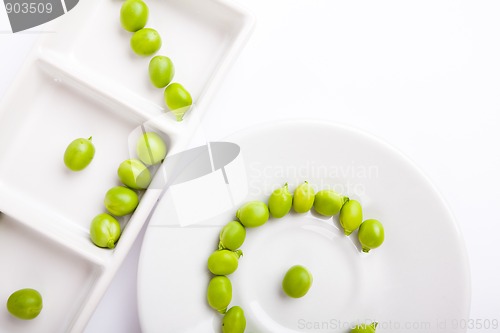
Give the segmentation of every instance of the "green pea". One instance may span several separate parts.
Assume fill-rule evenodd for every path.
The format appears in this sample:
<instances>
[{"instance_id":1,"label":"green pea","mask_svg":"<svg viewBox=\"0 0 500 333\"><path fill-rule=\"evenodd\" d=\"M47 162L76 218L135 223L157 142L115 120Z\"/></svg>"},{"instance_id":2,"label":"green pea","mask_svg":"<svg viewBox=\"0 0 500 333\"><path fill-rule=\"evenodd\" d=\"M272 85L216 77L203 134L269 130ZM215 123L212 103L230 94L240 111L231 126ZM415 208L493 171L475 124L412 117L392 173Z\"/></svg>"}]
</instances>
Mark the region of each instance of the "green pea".
<instances>
[{"instance_id":1,"label":"green pea","mask_svg":"<svg viewBox=\"0 0 500 333\"><path fill-rule=\"evenodd\" d=\"M137 190L141 190L146 189L149 185L151 181L151 176L150 172L144 164L140 160L136 159L129 159L121 163L118 169L117 173L120 180L123 184L133 189Z\"/></svg>"},{"instance_id":2,"label":"green pea","mask_svg":"<svg viewBox=\"0 0 500 333\"><path fill-rule=\"evenodd\" d=\"M314 202L314 208L317 213L324 216L331 216L335 215L339 212L343 205L348 199L347 197L343 196L332 190L321 190L315 195Z\"/></svg>"},{"instance_id":3,"label":"green pea","mask_svg":"<svg viewBox=\"0 0 500 333\"><path fill-rule=\"evenodd\" d=\"M148 56L153 54L157 52L161 48L162 42L161 38L158 32L151 28L142 28L133 34L130 41L130 45L133 51L137 54L141 56Z\"/></svg>"},{"instance_id":4,"label":"green pea","mask_svg":"<svg viewBox=\"0 0 500 333\"><path fill-rule=\"evenodd\" d=\"M120 19L122 27L126 30L131 32L135 32L141 29L146 25L148 18L149 11L147 5L141 0L127 0L121 5L120 15Z\"/></svg>"},{"instance_id":5,"label":"green pea","mask_svg":"<svg viewBox=\"0 0 500 333\"><path fill-rule=\"evenodd\" d=\"M153 85L158 88L162 88L167 86L171 82L173 78L175 73L175 69L173 63L169 57L163 56L156 56L151 59L149 66L149 73L150 79Z\"/></svg>"},{"instance_id":6,"label":"green pea","mask_svg":"<svg viewBox=\"0 0 500 333\"><path fill-rule=\"evenodd\" d=\"M36 290L28 288L18 290L11 294L7 301L6 305L9 312L14 316L20 319L26 320L30 320L36 318L40 313L43 307L43 303L41 294Z\"/></svg>"},{"instance_id":7,"label":"green pea","mask_svg":"<svg viewBox=\"0 0 500 333\"><path fill-rule=\"evenodd\" d=\"M276 218L280 218L285 216L290 210L292 206L292 196L288 189L288 184L286 183L283 187L276 189L270 196L268 202L269 210L272 216Z\"/></svg>"},{"instance_id":8,"label":"green pea","mask_svg":"<svg viewBox=\"0 0 500 333\"><path fill-rule=\"evenodd\" d=\"M115 247L115 244L119 238L121 233L120 223L113 217L108 214L104 213L96 216L93 220L90 227L90 238L94 244L100 247L106 247L112 249Z\"/></svg>"},{"instance_id":9,"label":"green pea","mask_svg":"<svg viewBox=\"0 0 500 333\"><path fill-rule=\"evenodd\" d=\"M233 273L237 269L238 265L238 260L242 253L241 251L217 250L210 255L208 259L208 267L211 273L218 275L229 275Z\"/></svg>"},{"instance_id":10,"label":"green pea","mask_svg":"<svg viewBox=\"0 0 500 333\"><path fill-rule=\"evenodd\" d=\"M131 213L135 210L139 203L138 195L132 190L128 188L121 186L117 186L108 190L105 196L104 203L107 210L112 214L116 216L123 216Z\"/></svg>"},{"instance_id":11,"label":"green pea","mask_svg":"<svg viewBox=\"0 0 500 333\"><path fill-rule=\"evenodd\" d=\"M147 132L140 137L137 142L136 149L137 154L140 160L147 165L153 165L161 162L165 157L167 153L167 148L166 144L162 138L157 133L151 132Z\"/></svg>"},{"instance_id":12,"label":"green pea","mask_svg":"<svg viewBox=\"0 0 500 333\"><path fill-rule=\"evenodd\" d=\"M222 333L244 333L246 326L246 320L243 309L238 306L232 306L226 313L223 318L222 325Z\"/></svg>"},{"instance_id":13,"label":"green pea","mask_svg":"<svg viewBox=\"0 0 500 333\"><path fill-rule=\"evenodd\" d=\"M374 322L369 325L365 324L358 325L351 329L350 333L375 333L378 323Z\"/></svg>"},{"instance_id":14,"label":"green pea","mask_svg":"<svg viewBox=\"0 0 500 333\"><path fill-rule=\"evenodd\" d=\"M350 200L341 207L339 218L340 223L344 230L345 235L349 235L361 225L363 216L362 213L362 209L361 205L358 201L354 200Z\"/></svg>"},{"instance_id":15,"label":"green pea","mask_svg":"<svg viewBox=\"0 0 500 333\"><path fill-rule=\"evenodd\" d=\"M269 210L266 204L260 201L252 201L245 204L237 211L236 216L244 226L249 228L261 226L267 222L269 218Z\"/></svg>"},{"instance_id":16,"label":"green pea","mask_svg":"<svg viewBox=\"0 0 500 333\"><path fill-rule=\"evenodd\" d=\"M293 199L293 207L296 213L304 213L309 211L312 207L314 202L315 194L313 187L306 181L295 189Z\"/></svg>"},{"instance_id":17,"label":"green pea","mask_svg":"<svg viewBox=\"0 0 500 333\"><path fill-rule=\"evenodd\" d=\"M384 241L385 236L384 233L384 228L382 224L378 220L372 219L368 219L363 222L359 227L358 236L359 241L362 246L362 251L367 253L372 249L379 247Z\"/></svg>"},{"instance_id":18,"label":"green pea","mask_svg":"<svg viewBox=\"0 0 500 333\"><path fill-rule=\"evenodd\" d=\"M207 290L207 299L210 306L216 310L221 313L225 313L230 302L232 298L232 285L230 280L225 276L214 276L210 281Z\"/></svg>"},{"instance_id":19,"label":"green pea","mask_svg":"<svg viewBox=\"0 0 500 333\"><path fill-rule=\"evenodd\" d=\"M290 268L285 275L282 284L283 291L289 296L293 298L299 298L305 296L309 290L312 284L313 280L312 274L304 267L300 265L295 265Z\"/></svg>"},{"instance_id":20,"label":"green pea","mask_svg":"<svg viewBox=\"0 0 500 333\"><path fill-rule=\"evenodd\" d=\"M80 138L73 141L69 144L65 151L64 158L64 163L70 170L75 171L80 171L86 168L90 164L94 157L95 153L95 148L92 142L92 136L88 139Z\"/></svg>"},{"instance_id":21,"label":"green pea","mask_svg":"<svg viewBox=\"0 0 500 333\"><path fill-rule=\"evenodd\" d=\"M184 115L189 109L192 104L192 98L190 94L181 84L177 83L170 83L166 88L164 92L164 96L165 102L170 111L176 116L177 121L182 121Z\"/></svg>"},{"instance_id":22,"label":"green pea","mask_svg":"<svg viewBox=\"0 0 500 333\"><path fill-rule=\"evenodd\" d=\"M240 222L236 221L231 221L223 227L221 231L219 236L220 240L220 245L218 246L222 249L228 249L234 251L241 247L245 240L246 236L246 230L244 226Z\"/></svg>"}]
</instances>

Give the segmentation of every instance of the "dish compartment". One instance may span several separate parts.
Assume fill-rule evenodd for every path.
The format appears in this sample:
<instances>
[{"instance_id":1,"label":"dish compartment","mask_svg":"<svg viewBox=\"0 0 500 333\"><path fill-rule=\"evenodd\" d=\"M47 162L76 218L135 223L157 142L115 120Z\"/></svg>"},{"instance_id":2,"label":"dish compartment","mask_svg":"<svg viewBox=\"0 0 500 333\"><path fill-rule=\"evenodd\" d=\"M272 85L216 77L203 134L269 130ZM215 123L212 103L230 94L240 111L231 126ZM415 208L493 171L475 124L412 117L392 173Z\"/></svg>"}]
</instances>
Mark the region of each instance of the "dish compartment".
<instances>
[{"instance_id":1,"label":"dish compartment","mask_svg":"<svg viewBox=\"0 0 500 333\"><path fill-rule=\"evenodd\" d=\"M79 3L77 8L59 19L66 29L45 37L39 48L41 57L48 57L73 70L82 78L100 90L114 96L122 96L131 104L152 115L158 115L168 110L163 99L163 89L158 89L149 82L148 65L152 56L144 57L136 55L130 47L130 38L134 34L123 29L120 23L120 9L123 2L116 0L89 0ZM162 48L154 55L163 55L171 58L175 67L175 75L173 81L181 83L192 95L194 104L198 106L199 117L204 111L204 105L220 77L229 64L229 60L239 51L253 25L253 19L234 4L219 0L172 0L168 1L148 0L149 18L146 27L156 29L162 38ZM184 118L188 122L192 112L188 112ZM175 118L168 112L171 121L175 123Z\"/></svg>"},{"instance_id":2,"label":"dish compartment","mask_svg":"<svg viewBox=\"0 0 500 333\"><path fill-rule=\"evenodd\" d=\"M102 266L83 257L73 250L72 244L63 245L64 240L56 243L51 239L27 226L29 223L19 221L4 213L0 213L0 265L5 268L0 276L0 301L3 305L0 309L0 332L68 332L73 325L75 318L81 310L83 304L88 300L90 291L103 272ZM5 305L10 295L18 289L31 288L36 290L42 295L43 305L41 313L33 320L21 320L14 317L9 313Z\"/></svg>"},{"instance_id":3,"label":"dish compartment","mask_svg":"<svg viewBox=\"0 0 500 333\"><path fill-rule=\"evenodd\" d=\"M105 212L103 201L107 189L120 184L117 174L118 165L124 160L135 157L135 143L139 135L146 130L152 130L162 135L169 146L175 146L175 139L161 131L161 119L149 121L129 107L100 93L58 68L39 60L27 69L30 74L29 79L20 83L20 87L24 92L24 98L10 99L0 117L0 196L10 203L7 208L14 216L25 217L33 215L44 222L30 223L33 228L42 229L46 232L63 233L72 240L77 248L96 255L96 247L89 240L89 225L95 215ZM76 138L91 138L96 150L95 156L88 167L78 172L71 171L64 165L63 158L67 145ZM118 218L123 226L128 222L128 217ZM110 251L97 251L98 256L106 256ZM31 221L31 217L24 220Z\"/></svg>"}]
</instances>

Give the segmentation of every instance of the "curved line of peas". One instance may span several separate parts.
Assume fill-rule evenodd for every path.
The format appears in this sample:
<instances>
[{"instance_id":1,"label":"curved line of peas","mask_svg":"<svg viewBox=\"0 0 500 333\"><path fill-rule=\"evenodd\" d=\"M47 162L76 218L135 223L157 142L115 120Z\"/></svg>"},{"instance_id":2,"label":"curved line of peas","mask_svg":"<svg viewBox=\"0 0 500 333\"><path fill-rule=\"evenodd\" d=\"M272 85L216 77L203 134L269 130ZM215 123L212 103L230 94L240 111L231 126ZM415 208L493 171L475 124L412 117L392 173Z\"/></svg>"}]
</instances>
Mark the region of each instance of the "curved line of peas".
<instances>
[{"instance_id":1,"label":"curved line of peas","mask_svg":"<svg viewBox=\"0 0 500 333\"><path fill-rule=\"evenodd\" d=\"M239 223L244 231L246 227L257 227L266 223L269 217L280 218L289 213L292 208L298 213L305 213L314 208L318 214L330 217L340 213L340 223L344 230L345 235L349 236L353 231L359 229L358 238L362 246L362 251L366 253L371 249L379 247L384 242L384 233L382 224L377 220L371 219L362 221L362 207L357 201L341 195L332 190L323 190L316 193L308 183L304 182L296 188L293 197L289 192L287 183L281 188L275 190L269 197L268 204L258 201L248 202L237 211L236 216L239 221L231 221L221 230L218 249L213 252L208 260L208 269L215 275L211 280L207 289L207 297L209 305L223 315L222 328L223 333L244 333L246 326L246 321L243 310L238 306L234 306L228 310L227 309L232 299L232 290L231 281L225 276L232 274L238 267L238 262L242 252L239 248L244 242L245 234L236 247L232 246L226 247L223 243L223 232L232 223ZM374 332L378 323L356 325L351 332ZM253 214L260 211L261 216L253 222L245 221L250 216L241 210L246 209L252 204L254 205ZM233 266L228 269L214 264L215 259L223 260L223 266ZM222 292L215 291L215 296L220 296L213 301L214 289L219 286ZM369 229L364 229L363 223L367 225ZM267 210L267 214L262 210L263 206ZM223 302L216 302L221 298ZM234 254L232 259L230 253Z\"/></svg>"}]
</instances>

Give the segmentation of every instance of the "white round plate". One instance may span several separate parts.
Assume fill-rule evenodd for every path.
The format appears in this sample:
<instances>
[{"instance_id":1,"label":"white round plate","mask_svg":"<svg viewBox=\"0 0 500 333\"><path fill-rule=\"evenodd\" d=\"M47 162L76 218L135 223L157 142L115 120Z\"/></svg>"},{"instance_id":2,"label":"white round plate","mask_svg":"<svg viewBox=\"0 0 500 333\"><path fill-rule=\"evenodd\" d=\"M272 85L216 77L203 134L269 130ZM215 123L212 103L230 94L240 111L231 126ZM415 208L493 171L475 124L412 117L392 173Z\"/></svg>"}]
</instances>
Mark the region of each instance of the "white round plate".
<instances>
[{"instance_id":1,"label":"white round plate","mask_svg":"<svg viewBox=\"0 0 500 333\"><path fill-rule=\"evenodd\" d=\"M356 233L345 237L337 218L322 218L313 212L302 214L291 213L282 219L271 219L263 226L248 230L238 270L230 276L233 286L233 299L230 306L239 305L244 309L247 320L247 332L347 332L354 323L379 322L377 332L466 332L455 325L468 318L470 301L469 271L466 252L460 232L443 200L429 181L408 159L380 140L357 130L339 125L310 121L293 121L264 125L234 135L226 140L240 145L248 182L248 200L258 199L266 201L271 191L287 182L291 190L306 180L317 189L331 188L361 202L365 218L378 218L385 226L385 241L382 246L367 253L360 251ZM209 307L206 300L206 288L211 276L206 267L206 259L216 247L221 226L234 218L236 208L221 213L218 219L186 227L158 225L155 221L165 219L165 210L159 209L153 214L144 239L139 266L138 287L139 315L143 332L220 332L221 316ZM288 298L281 290L281 281L288 268L296 264L305 265L312 273L314 281L307 295L299 299ZM196 210L197 203L192 201L192 207Z\"/></svg>"}]
</instances>

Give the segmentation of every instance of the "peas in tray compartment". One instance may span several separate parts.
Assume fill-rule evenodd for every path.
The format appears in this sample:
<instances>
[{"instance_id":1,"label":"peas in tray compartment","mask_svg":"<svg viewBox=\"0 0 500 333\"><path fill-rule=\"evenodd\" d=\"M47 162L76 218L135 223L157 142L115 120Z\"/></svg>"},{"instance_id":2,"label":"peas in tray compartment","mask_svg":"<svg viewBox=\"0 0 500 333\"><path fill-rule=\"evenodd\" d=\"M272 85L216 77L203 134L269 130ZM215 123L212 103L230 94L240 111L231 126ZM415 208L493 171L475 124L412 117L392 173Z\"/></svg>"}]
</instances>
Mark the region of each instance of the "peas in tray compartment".
<instances>
[{"instance_id":1,"label":"peas in tray compartment","mask_svg":"<svg viewBox=\"0 0 500 333\"><path fill-rule=\"evenodd\" d=\"M152 180L150 171L140 160L134 159L130 159L121 163L118 169L117 173L120 180L123 184L133 189L138 190L142 190L147 188Z\"/></svg>"},{"instance_id":2,"label":"peas in tray compartment","mask_svg":"<svg viewBox=\"0 0 500 333\"><path fill-rule=\"evenodd\" d=\"M167 146L161 136L154 132L147 132L138 139L136 146L136 151L139 158L144 164L149 165L153 165L159 163L166 157L167 151Z\"/></svg>"},{"instance_id":3,"label":"peas in tray compartment","mask_svg":"<svg viewBox=\"0 0 500 333\"><path fill-rule=\"evenodd\" d=\"M93 243L99 247L113 249L121 234L121 228L119 222L112 216L108 214L104 213L96 216L93 220L90 227L90 237Z\"/></svg>"},{"instance_id":4,"label":"peas in tray compartment","mask_svg":"<svg viewBox=\"0 0 500 333\"><path fill-rule=\"evenodd\" d=\"M145 27L148 19L149 14L149 10L147 5L141 0L126 0L122 5L120 12L120 20L122 27L126 30L131 32L135 32Z\"/></svg>"},{"instance_id":5,"label":"peas in tray compartment","mask_svg":"<svg viewBox=\"0 0 500 333\"><path fill-rule=\"evenodd\" d=\"M149 69L149 73L150 79L153 85L158 88L163 88L167 86L171 82L173 78L175 73L175 69L172 61L169 57L163 56L154 56L150 61L148 71Z\"/></svg>"},{"instance_id":6,"label":"peas in tray compartment","mask_svg":"<svg viewBox=\"0 0 500 333\"><path fill-rule=\"evenodd\" d=\"M149 28L144 28L135 32L132 36L130 41L130 45L133 51L138 55L143 56L147 56L152 55L158 51L161 48L162 42L161 38L159 34L155 29Z\"/></svg>"},{"instance_id":7,"label":"peas in tray compartment","mask_svg":"<svg viewBox=\"0 0 500 333\"><path fill-rule=\"evenodd\" d=\"M10 313L14 316L20 319L25 320L30 320L36 318L40 313L43 307L43 302L41 294L36 290L28 288L18 290L11 294L7 301L7 308Z\"/></svg>"},{"instance_id":8,"label":"peas in tray compartment","mask_svg":"<svg viewBox=\"0 0 500 333\"><path fill-rule=\"evenodd\" d=\"M87 139L81 138L77 139L71 142L67 147L64 154L64 162L67 168L73 171L80 171L86 168L90 164L94 157L95 153L95 148L92 142L92 137Z\"/></svg>"},{"instance_id":9,"label":"peas in tray compartment","mask_svg":"<svg viewBox=\"0 0 500 333\"><path fill-rule=\"evenodd\" d=\"M130 189L122 186L116 186L107 191L104 201L105 206L108 211L112 214L116 216L123 216L127 215L131 213L135 210L139 203L139 199L137 193Z\"/></svg>"},{"instance_id":10,"label":"peas in tray compartment","mask_svg":"<svg viewBox=\"0 0 500 333\"><path fill-rule=\"evenodd\" d=\"M182 121L184 115L190 108L193 102L191 95L185 87L178 83L171 83L165 88L164 95L165 102L170 111L175 115L177 121Z\"/></svg>"}]
</instances>

